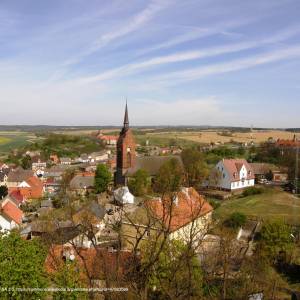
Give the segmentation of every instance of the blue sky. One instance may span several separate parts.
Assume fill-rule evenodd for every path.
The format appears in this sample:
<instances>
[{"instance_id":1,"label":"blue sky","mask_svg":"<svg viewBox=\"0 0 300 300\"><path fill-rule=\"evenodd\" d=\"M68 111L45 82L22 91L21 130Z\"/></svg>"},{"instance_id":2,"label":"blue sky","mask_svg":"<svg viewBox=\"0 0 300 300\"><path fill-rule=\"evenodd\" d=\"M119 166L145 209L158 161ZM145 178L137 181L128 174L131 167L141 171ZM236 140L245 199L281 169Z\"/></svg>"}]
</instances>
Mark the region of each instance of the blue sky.
<instances>
[{"instance_id":1,"label":"blue sky","mask_svg":"<svg viewBox=\"0 0 300 300\"><path fill-rule=\"evenodd\" d=\"M255 0L251 1L229 0L155 0L151 1L133 0L63 0L0 1L0 93L1 115L0 124L98 125L119 125L122 121L125 99L128 98L131 125L215 125L277 127L300 127L299 117L300 107L300 0Z\"/></svg>"}]
</instances>

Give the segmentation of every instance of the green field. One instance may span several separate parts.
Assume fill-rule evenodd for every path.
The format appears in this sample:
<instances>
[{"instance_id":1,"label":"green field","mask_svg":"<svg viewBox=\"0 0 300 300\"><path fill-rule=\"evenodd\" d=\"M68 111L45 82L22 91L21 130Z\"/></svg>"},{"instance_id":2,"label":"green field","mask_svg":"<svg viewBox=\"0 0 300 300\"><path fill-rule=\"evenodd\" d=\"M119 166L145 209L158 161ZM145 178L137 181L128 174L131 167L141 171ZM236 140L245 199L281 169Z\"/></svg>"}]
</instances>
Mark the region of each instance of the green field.
<instances>
[{"instance_id":1,"label":"green field","mask_svg":"<svg viewBox=\"0 0 300 300\"><path fill-rule=\"evenodd\" d=\"M279 188L270 188L272 187L266 189L264 193L256 195L228 200L223 201L220 207L216 209L215 214L216 218L224 219L232 213L237 211L245 214L250 217L255 217L266 220L269 219L283 218L287 222L291 224L296 224L300 225L300 199L289 193L283 191Z\"/></svg>"},{"instance_id":2,"label":"green field","mask_svg":"<svg viewBox=\"0 0 300 300\"><path fill-rule=\"evenodd\" d=\"M11 138L0 136L0 146L3 145L10 143L12 140Z\"/></svg>"},{"instance_id":3,"label":"green field","mask_svg":"<svg viewBox=\"0 0 300 300\"><path fill-rule=\"evenodd\" d=\"M27 144L37 140L37 138L33 133L23 132L4 131L0 131L0 154L4 154L12 150L26 145Z\"/></svg>"}]
</instances>

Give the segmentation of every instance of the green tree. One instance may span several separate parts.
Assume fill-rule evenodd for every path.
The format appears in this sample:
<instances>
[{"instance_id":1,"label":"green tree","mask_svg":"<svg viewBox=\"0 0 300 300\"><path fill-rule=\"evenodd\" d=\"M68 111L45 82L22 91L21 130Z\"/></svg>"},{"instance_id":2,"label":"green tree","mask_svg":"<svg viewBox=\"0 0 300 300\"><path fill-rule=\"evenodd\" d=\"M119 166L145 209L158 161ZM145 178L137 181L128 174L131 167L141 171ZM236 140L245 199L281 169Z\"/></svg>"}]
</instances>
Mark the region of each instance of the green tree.
<instances>
[{"instance_id":1,"label":"green tree","mask_svg":"<svg viewBox=\"0 0 300 300\"><path fill-rule=\"evenodd\" d=\"M39 240L36 239L28 241L21 238L19 234L15 232L11 232L10 234L0 234L0 286L3 288L45 288L47 285L47 280L46 275L44 272L44 263L46 255L46 250ZM1 294L1 299L40 299L44 292L35 291L23 293L16 291L9 291Z\"/></svg>"},{"instance_id":2,"label":"green tree","mask_svg":"<svg viewBox=\"0 0 300 300\"><path fill-rule=\"evenodd\" d=\"M224 224L228 227L233 228L237 228L241 227L246 223L247 217L243 213L237 212L235 212L231 214L229 218L225 220Z\"/></svg>"},{"instance_id":3,"label":"green tree","mask_svg":"<svg viewBox=\"0 0 300 300\"><path fill-rule=\"evenodd\" d=\"M21 166L25 169L30 169L32 164L32 160L30 156L28 155L24 156L21 160Z\"/></svg>"},{"instance_id":4,"label":"green tree","mask_svg":"<svg viewBox=\"0 0 300 300\"><path fill-rule=\"evenodd\" d=\"M2 199L7 196L8 192L8 190L6 186L0 186L0 199Z\"/></svg>"},{"instance_id":5,"label":"green tree","mask_svg":"<svg viewBox=\"0 0 300 300\"><path fill-rule=\"evenodd\" d=\"M155 180L154 186L154 190L159 193L170 193L178 191L183 181L183 171L182 167L180 163L177 159L173 158L172 158L162 165Z\"/></svg>"},{"instance_id":6,"label":"green tree","mask_svg":"<svg viewBox=\"0 0 300 300\"><path fill-rule=\"evenodd\" d=\"M110 182L111 182L112 178L111 174L106 165L102 164L98 164L97 167L95 177L94 188L95 186L95 192L98 194L106 191Z\"/></svg>"},{"instance_id":7,"label":"green tree","mask_svg":"<svg viewBox=\"0 0 300 300\"><path fill-rule=\"evenodd\" d=\"M202 183L205 178L207 178L209 171L207 164L206 165L204 154L199 151L195 149L190 148L188 149L183 150L181 155L185 169L186 180L189 187L190 186L199 187Z\"/></svg>"},{"instance_id":8,"label":"green tree","mask_svg":"<svg viewBox=\"0 0 300 300\"><path fill-rule=\"evenodd\" d=\"M271 261L275 262L281 252L282 253L288 254L292 251L293 247L292 232L292 228L282 220L277 220L273 221L269 221L264 224L261 230L261 246L264 253Z\"/></svg>"},{"instance_id":9,"label":"green tree","mask_svg":"<svg viewBox=\"0 0 300 300\"><path fill-rule=\"evenodd\" d=\"M149 175L147 171L142 169L140 169L135 173L128 183L129 190L136 196L142 196L146 194L148 192L149 188Z\"/></svg>"},{"instance_id":10,"label":"green tree","mask_svg":"<svg viewBox=\"0 0 300 300\"><path fill-rule=\"evenodd\" d=\"M159 299L199 299L202 294L202 270L193 249L187 246L178 240L172 240L165 244L160 254L158 259L153 266L151 274L149 276L149 282L148 284L151 290L155 290L155 296ZM145 253L147 259L147 253Z\"/></svg>"},{"instance_id":11,"label":"green tree","mask_svg":"<svg viewBox=\"0 0 300 300\"><path fill-rule=\"evenodd\" d=\"M52 280L56 287L67 288L77 288L84 287L80 279L79 267L77 266L75 261L69 261L67 262L56 271L52 277ZM53 299L58 300L63 300L67 299L69 300L84 299L88 299L88 297L87 293L83 292L74 292L62 291L58 291L53 294Z\"/></svg>"}]
</instances>

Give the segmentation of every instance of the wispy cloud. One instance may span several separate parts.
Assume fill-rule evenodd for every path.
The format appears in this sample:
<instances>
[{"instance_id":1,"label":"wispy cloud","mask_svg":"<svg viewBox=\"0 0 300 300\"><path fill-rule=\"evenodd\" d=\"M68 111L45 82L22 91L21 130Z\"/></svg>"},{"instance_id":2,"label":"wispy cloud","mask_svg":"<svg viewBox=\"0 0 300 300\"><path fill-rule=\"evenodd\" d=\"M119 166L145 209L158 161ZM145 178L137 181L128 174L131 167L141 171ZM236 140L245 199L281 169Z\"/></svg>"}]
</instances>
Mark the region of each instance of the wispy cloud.
<instances>
[{"instance_id":1,"label":"wispy cloud","mask_svg":"<svg viewBox=\"0 0 300 300\"><path fill-rule=\"evenodd\" d=\"M300 56L300 44L282 49L278 49L273 51L258 55L253 56L248 58L239 59L228 62L208 65L181 71L171 72L167 74L156 77L155 81L163 81L170 84L170 85L180 82L199 79L207 76L237 71L254 67L261 65L278 61L286 59L292 59Z\"/></svg>"},{"instance_id":2,"label":"wispy cloud","mask_svg":"<svg viewBox=\"0 0 300 300\"><path fill-rule=\"evenodd\" d=\"M106 80L112 79L112 78L125 76L139 72L157 66L166 64L175 63L192 60L201 59L208 57L212 57L229 53L232 53L250 49L257 48L270 44L281 42L290 38L300 33L300 25L295 25L280 31L270 37L231 44L227 44L219 46L206 48L201 50L179 52L169 55L155 57L145 61L129 64L109 70L98 75L83 78L78 82L85 83Z\"/></svg>"},{"instance_id":3,"label":"wispy cloud","mask_svg":"<svg viewBox=\"0 0 300 300\"><path fill-rule=\"evenodd\" d=\"M159 12L165 8L170 5L170 1L166 0L153 0L147 7L140 12L133 16L128 19L126 23L119 24L117 28L112 31L103 34L97 39L84 51L76 57L66 61L65 65L73 64L78 62L84 57L96 52L103 47L106 46L114 41L123 37L139 29L148 22Z\"/></svg>"}]
</instances>

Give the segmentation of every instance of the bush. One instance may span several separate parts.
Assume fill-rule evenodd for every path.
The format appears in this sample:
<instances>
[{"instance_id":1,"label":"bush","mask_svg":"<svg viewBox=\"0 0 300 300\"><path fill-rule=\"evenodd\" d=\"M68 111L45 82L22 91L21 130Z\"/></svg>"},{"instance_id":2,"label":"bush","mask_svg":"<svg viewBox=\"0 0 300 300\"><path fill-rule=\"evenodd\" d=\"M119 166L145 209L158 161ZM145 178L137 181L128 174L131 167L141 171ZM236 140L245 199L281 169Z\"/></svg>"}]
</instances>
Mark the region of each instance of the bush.
<instances>
[{"instance_id":1,"label":"bush","mask_svg":"<svg viewBox=\"0 0 300 300\"><path fill-rule=\"evenodd\" d=\"M214 208L212 209L216 209L221 206L220 202L213 199L210 199L208 200L209 204Z\"/></svg>"},{"instance_id":2,"label":"bush","mask_svg":"<svg viewBox=\"0 0 300 300\"><path fill-rule=\"evenodd\" d=\"M261 188L254 187L250 187L246 189L245 189L242 194L243 197L251 196L252 195L261 194L263 192Z\"/></svg>"},{"instance_id":3,"label":"bush","mask_svg":"<svg viewBox=\"0 0 300 300\"><path fill-rule=\"evenodd\" d=\"M237 228L241 227L246 223L247 217L243 213L235 212L230 215L230 216L226 221L225 219L224 225L227 227L233 228Z\"/></svg>"}]
</instances>

